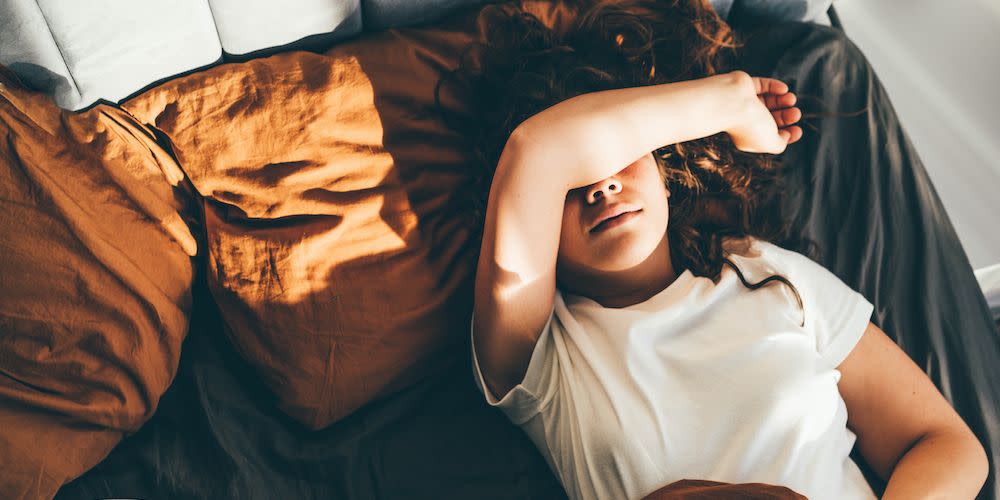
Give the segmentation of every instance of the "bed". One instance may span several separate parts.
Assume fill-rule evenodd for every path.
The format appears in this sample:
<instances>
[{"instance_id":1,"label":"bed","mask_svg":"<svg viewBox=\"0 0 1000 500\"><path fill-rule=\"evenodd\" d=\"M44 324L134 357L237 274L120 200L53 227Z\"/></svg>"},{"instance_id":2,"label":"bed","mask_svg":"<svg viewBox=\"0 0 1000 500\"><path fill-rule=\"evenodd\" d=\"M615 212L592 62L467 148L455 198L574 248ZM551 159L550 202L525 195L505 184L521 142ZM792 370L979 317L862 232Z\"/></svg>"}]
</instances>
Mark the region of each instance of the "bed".
<instances>
[{"instance_id":1,"label":"bed","mask_svg":"<svg viewBox=\"0 0 1000 500\"><path fill-rule=\"evenodd\" d=\"M127 28L137 2L108 2L91 11L61 12L51 2L15 0L0 7L0 127L6 140L0 146L0 354L0 489L13 498L565 498L559 483L525 435L484 402L473 384L467 341L472 260L477 249L462 218L466 155L434 112L434 83L486 23L480 2L442 1L418 9L414 3L301 0L279 10L265 2L179 1L143 29ZM804 112L838 111L850 116L806 119L804 139L787 150L789 193L766 208L791 220L794 232L818 242L820 262L876 305L872 319L922 367L984 444L992 465L980 498L996 500L1000 425L1000 341L990 307L931 182L875 72L842 31L828 1L722 1L713 4L734 28L748 36L738 64L752 74L772 75L790 83ZM575 2L517 4L556 26L571 20ZM73 27L96 22L102 37L73 43ZM101 64L131 35L137 43L120 64ZM852 454L877 493L885 487L856 450ZM445 96L444 105L461 108L459 96Z\"/></svg>"}]
</instances>

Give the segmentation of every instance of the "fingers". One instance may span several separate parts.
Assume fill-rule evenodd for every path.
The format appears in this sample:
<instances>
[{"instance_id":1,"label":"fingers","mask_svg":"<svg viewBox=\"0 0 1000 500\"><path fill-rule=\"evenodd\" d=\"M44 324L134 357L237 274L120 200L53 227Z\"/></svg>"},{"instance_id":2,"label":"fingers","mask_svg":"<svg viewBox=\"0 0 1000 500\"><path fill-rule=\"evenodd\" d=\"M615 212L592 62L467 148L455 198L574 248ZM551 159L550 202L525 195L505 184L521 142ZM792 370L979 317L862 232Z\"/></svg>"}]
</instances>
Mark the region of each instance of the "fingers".
<instances>
[{"instance_id":1,"label":"fingers","mask_svg":"<svg viewBox=\"0 0 1000 500\"><path fill-rule=\"evenodd\" d=\"M791 126L786 128L779 130L779 135L787 141L787 144L791 144L801 139L803 135L803 131L801 127L797 126Z\"/></svg>"},{"instance_id":2,"label":"fingers","mask_svg":"<svg viewBox=\"0 0 1000 500\"><path fill-rule=\"evenodd\" d=\"M796 124L802 119L802 111L796 106L797 97L794 93L790 92L787 84L777 79L764 77L753 77L756 93L762 104L770 111L776 125L781 142L781 146L772 151L773 154L780 154L787 145L799 141L803 136L803 129Z\"/></svg>"},{"instance_id":3,"label":"fingers","mask_svg":"<svg viewBox=\"0 0 1000 500\"><path fill-rule=\"evenodd\" d=\"M753 77L757 94L786 94L789 90L788 85L778 79L763 77Z\"/></svg>"},{"instance_id":4,"label":"fingers","mask_svg":"<svg viewBox=\"0 0 1000 500\"><path fill-rule=\"evenodd\" d=\"M776 79L764 77L753 77L756 92L758 96L769 110L779 109L794 106L797 101L797 98L794 93L790 92L788 85L781 81Z\"/></svg>"},{"instance_id":5,"label":"fingers","mask_svg":"<svg viewBox=\"0 0 1000 500\"><path fill-rule=\"evenodd\" d=\"M790 143L791 136L791 132L786 129L782 129L778 131L778 134L781 139L784 143L786 145Z\"/></svg>"},{"instance_id":6,"label":"fingers","mask_svg":"<svg viewBox=\"0 0 1000 500\"><path fill-rule=\"evenodd\" d=\"M802 116L801 109L795 107L780 109L771 111L771 113L778 128L783 128L791 125L799 121Z\"/></svg>"},{"instance_id":7,"label":"fingers","mask_svg":"<svg viewBox=\"0 0 1000 500\"><path fill-rule=\"evenodd\" d=\"M773 110L790 107L794 106L797 101L797 99L794 93L789 92L781 95L767 94L760 96L763 100L764 103L769 110Z\"/></svg>"}]
</instances>

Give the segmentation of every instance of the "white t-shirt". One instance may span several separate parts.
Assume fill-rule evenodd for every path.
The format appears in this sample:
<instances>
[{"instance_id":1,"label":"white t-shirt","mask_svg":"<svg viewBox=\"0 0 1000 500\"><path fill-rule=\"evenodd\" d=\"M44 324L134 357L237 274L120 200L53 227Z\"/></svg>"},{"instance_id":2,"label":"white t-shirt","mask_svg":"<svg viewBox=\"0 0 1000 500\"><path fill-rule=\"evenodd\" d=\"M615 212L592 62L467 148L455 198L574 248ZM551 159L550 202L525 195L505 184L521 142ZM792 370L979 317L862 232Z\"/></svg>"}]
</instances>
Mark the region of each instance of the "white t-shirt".
<instances>
[{"instance_id":1,"label":"white t-shirt","mask_svg":"<svg viewBox=\"0 0 1000 500\"><path fill-rule=\"evenodd\" d=\"M826 269L804 255L755 239L749 253L728 255L752 284L776 273L786 277L800 292L804 313L788 286L776 280L756 290L747 289L728 265L724 265L719 284L684 270L672 284L645 302L622 308L606 308L588 298L557 293L553 312L535 346L523 381L498 400L484 383L473 346L473 370L476 383L490 405L498 407L533 440L571 499L639 499L679 479L702 479L736 483L758 482L785 486L814 500L877 498L859 468L849 456L857 436L846 427L847 409L837 387L841 374L836 368L856 345L870 321L873 305Z\"/></svg>"}]
</instances>

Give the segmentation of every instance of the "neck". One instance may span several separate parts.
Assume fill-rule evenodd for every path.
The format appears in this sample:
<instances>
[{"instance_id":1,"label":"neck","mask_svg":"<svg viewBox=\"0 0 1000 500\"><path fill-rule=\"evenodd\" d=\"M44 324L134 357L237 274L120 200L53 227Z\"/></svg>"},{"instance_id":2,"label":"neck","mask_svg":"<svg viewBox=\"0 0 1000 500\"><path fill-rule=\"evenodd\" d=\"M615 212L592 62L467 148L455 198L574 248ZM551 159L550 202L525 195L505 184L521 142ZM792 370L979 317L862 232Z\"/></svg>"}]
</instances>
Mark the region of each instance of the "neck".
<instances>
[{"instance_id":1,"label":"neck","mask_svg":"<svg viewBox=\"0 0 1000 500\"><path fill-rule=\"evenodd\" d=\"M672 264L668 237L664 235L657 247L645 260L633 267L619 271L607 272L594 271L584 274L573 273L575 279L561 283L561 287L570 293L587 297L608 308L618 308L627 307L647 300L663 290L676 280L677 274Z\"/></svg>"}]
</instances>

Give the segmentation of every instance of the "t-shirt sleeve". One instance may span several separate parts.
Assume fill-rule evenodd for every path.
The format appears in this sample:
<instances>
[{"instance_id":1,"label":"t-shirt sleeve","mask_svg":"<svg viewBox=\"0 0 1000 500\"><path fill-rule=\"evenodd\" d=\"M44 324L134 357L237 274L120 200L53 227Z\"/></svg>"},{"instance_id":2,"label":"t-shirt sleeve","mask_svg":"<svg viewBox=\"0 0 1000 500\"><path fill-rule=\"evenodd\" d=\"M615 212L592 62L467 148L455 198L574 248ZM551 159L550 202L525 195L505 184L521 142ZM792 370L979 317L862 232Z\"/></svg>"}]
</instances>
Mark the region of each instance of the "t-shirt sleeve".
<instances>
[{"instance_id":1,"label":"t-shirt sleeve","mask_svg":"<svg viewBox=\"0 0 1000 500\"><path fill-rule=\"evenodd\" d=\"M489 405L500 408L514 424L521 424L533 417L549 402L554 391L557 373L555 349L553 345L552 332L554 313L551 314L534 347L523 380L500 398L496 397L485 383L476 353L474 337L475 332L472 327L472 368L476 386L484 396Z\"/></svg>"},{"instance_id":2,"label":"t-shirt sleeve","mask_svg":"<svg viewBox=\"0 0 1000 500\"><path fill-rule=\"evenodd\" d=\"M786 270L786 276L799 292L803 302L805 329L814 335L818 353L825 366L836 368L844 361L859 341L870 322L874 306L860 293L854 290L828 269L806 256L771 244L766 244L781 262L774 267Z\"/></svg>"}]
</instances>

